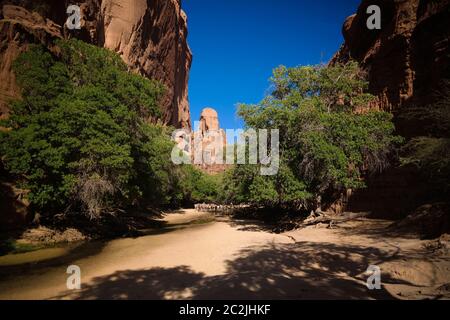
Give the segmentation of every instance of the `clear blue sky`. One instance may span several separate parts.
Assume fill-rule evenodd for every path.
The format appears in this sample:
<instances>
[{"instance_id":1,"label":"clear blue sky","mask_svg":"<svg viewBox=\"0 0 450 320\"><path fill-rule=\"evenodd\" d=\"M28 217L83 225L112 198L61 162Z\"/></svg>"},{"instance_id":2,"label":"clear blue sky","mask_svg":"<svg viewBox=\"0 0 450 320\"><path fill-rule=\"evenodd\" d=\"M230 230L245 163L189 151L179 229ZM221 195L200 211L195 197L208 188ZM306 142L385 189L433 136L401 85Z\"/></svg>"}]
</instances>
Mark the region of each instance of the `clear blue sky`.
<instances>
[{"instance_id":1,"label":"clear blue sky","mask_svg":"<svg viewBox=\"0 0 450 320\"><path fill-rule=\"evenodd\" d=\"M188 16L189 44L194 55L189 84L189 94L192 122L198 120L201 110L205 107L213 107L218 111L221 127L225 129L240 128L244 125L236 115L236 103L257 103L263 98L269 86L268 80L271 75L272 69L279 65L293 66L315 64L328 61L339 48L343 41L341 30L346 17L356 12L360 0L183 0L182 5Z\"/></svg>"}]
</instances>

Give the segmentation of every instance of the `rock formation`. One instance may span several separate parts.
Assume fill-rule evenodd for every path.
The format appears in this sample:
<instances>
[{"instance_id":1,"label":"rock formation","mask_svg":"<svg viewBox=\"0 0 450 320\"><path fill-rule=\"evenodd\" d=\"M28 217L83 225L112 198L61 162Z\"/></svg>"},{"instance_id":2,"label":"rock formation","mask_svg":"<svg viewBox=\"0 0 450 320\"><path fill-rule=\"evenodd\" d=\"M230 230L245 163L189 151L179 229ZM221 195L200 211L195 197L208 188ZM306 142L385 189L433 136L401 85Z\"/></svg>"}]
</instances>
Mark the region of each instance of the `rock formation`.
<instances>
[{"instance_id":1,"label":"rock formation","mask_svg":"<svg viewBox=\"0 0 450 320\"><path fill-rule=\"evenodd\" d=\"M180 0L111 0L102 2L101 8L104 24L104 34L100 35L104 38L104 46L120 53L125 62L134 70L150 78L158 79L166 85L168 91L164 103L164 118L166 122L177 127L190 128L190 117L188 99L188 77L192 59L192 55L187 43L187 17L181 9Z\"/></svg>"},{"instance_id":2,"label":"rock formation","mask_svg":"<svg viewBox=\"0 0 450 320\"><path fill-rule=\"evenodd\" d=\"M118 52L131 70L149 78L161 81L166 86L167 92L162 102L163 122L177 127L191 129L187 86L192 57L187 41L187 18L181 7L180 0L88 0L78 1L58 0L44 1L11 0L2 2L0 14L0 113L7 113L7 100L12 97L17 97L18 91L10 65L21 51L26 50L29 43L40 43L51 47L51 40L57 37L76 37L86 41ZM81 11L81 30L70 30L64 25L67 18L66 8L72 4L80 5Z\"/></svg>"},{"instance_id":3,"label":"rock formation","mask_svg":"<svg viewBox=\"0 0 450 320\"><path fill-rule=\"evenodd\" d=\"M194 162L199 168L208 173L212 174L221 172L226 169L225 161L223 157L226 145L226 135L224 130L220 128L218 114L213 108L206 108L202 110L198 127L194 132L193 139L193 150ZM222 160L218 158L222 156ZM198 163L200 158L201 163Z\"/></svg>"},{"instance_id":4,"label":"rock formation","mask_svg":"<svg viewBox=\"0 0 450 320\"><path fill-rule=\"evenodd\" d=\"M25 51L29 43L41 43L49 47L53 39L61 36L59 26L55 25L52 21L42 18L39 14L30 12L21 7L6 5L2 7L2 20L0 20L0 117L4 117L8 112L8 101L13 98L19 96L19 90L16 85L14 73L12 71L12 64L17 57L21 52Z\"/></svg>"},{"instance_id":5,"label":"rock formation","mask_svg":"<svg viewBox=\"0 0 450 320\"><path fill-rule=\"evenodd\" d=\"M354 59L368 72L369 80L369 90L379 98L371 107L398 113L404 108L413 104L422 105L430 102L432 98L431 92L442 79L450 76L450 0L431 1L427 0L404 0L400 1L384 0L363 0L356 14L348 17L343 26L343 32L345 43L331 61L331 64L348 61L350 57ZM369 30L365 24L369 16L365 11L369 5L378 5L381 9L382 30Z\"/></svg>"},{"instance_id":6,"label":"rock formation","mask_svg":"<svg viewBox=\"0 0 450 320\"><path fill-rule=\"evenodd\" d=\"M450 0L363 0L356 14L348 17L343 26L345 42L329 64L344 63L351 59L356 60L368 74L369 91L378 98L369 108L390 111L394 113L397 132L406 137L426 135L424 127L407 119L402 119L402 114L412 106L425 107L434 100L433 91L446 79L450 79ZM348 211L370 211L376 216L383 218L402 218L429 199L428 186L425 181L421 181L417 168L413 166L391 167L380 175L369 178L368 188L355 192L348 200ZM369 16L366 12L368 5L378 5L381 10L382 30L369 30L366 25Z\"/></svg>"},{"instance_id":7,"label":"rock formation","mask_svg":"<svg viewBox=\"0 0 450 320\"><path fill-rule=\"evenodd\" d=\"M11 182L0 181L0 232L19 228L27 223L31 222L31 218L29 214L29 202L27 199L27 191L18 188Z\"/></svg>"},{"instance_id":8,"label":"rock formation","mask_svg":"<svg viewBox=\"0 0 450 320\"><path fill-rule=\"evenodd\" d=\"M214 130L216 131L220 129L219 123L218 114L214 109L210 108L206 108L202 110L200 117L200 123L199 128L202 133L205 133L210 130Z\"/></svg>"}]
</instances>

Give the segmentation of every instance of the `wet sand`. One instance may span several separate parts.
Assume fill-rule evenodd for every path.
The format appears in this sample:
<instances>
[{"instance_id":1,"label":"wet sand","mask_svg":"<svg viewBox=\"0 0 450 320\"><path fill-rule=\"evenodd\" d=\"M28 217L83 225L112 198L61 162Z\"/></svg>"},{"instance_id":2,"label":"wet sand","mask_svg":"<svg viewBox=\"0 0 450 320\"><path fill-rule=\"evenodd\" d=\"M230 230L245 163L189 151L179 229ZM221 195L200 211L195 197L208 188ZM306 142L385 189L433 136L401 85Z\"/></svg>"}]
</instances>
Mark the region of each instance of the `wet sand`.
<instances>
[{"instance_id":1,"label":"wet sand","mask_svg":"<svg viewBox=\"0 0 450 320\"><path fill-rule=\"evenodd\" d=\"M429 241L422 241L410 236L392 234L387 231L388 221L362 219L347 222L334 229L310 227L281 234L268 233L263 226L247 221L215 220L209 215L191 209L164 216L169 228L142 237L121 239L105 242L86 243L51 254L42 250L20 255L0 257L0 299L403 299L450 298L449 288L450 278L450 257L447 250L425 248ZM381 268L382 290L367 290L365 269L373 263ZM66 286L66 270L70 264L81 267L81 290L68 290ZM23 263L34 259L38 260L40 255L42 260L34 263Z\"/></svg>"}]
</instances>

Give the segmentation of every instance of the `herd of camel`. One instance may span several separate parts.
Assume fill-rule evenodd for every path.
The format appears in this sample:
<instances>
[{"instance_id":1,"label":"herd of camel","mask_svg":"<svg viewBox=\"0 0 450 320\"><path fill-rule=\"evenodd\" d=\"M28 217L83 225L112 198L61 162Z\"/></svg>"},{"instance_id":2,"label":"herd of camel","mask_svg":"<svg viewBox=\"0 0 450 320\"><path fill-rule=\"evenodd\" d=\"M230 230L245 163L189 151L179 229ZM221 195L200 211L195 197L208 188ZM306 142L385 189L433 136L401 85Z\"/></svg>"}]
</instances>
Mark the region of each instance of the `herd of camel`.
<instances>
[{"instance_id":1,"label":"herd of camel","mask_svg":"<svg viewBox=\"0 0 450 320\"><path fill-rule=\"evenodd\" d=\"M221 213L232 212L237 209L241 209L249 206L247 205L237 205L229 204L231 205L227 205L207 204L203 203L201 204L195 204L195 210L203 212L216 212Z\"/></svg>"}]
</instances>

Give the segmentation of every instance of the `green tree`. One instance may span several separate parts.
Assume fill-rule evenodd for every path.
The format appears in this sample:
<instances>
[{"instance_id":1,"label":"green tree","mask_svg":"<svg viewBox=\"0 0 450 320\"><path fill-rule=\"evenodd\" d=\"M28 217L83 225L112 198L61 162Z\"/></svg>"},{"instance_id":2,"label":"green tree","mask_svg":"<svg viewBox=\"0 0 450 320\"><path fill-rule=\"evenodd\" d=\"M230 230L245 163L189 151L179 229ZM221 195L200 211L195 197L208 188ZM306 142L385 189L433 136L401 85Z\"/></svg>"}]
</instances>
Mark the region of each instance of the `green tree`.
<instances>
[{"instance_id":1,"label":"green tree","mask_svg":"<svg viewBox=\"0 0 450 320\"><path fill-rule=\"evenodd\" d=\"M181 167L180 180L180 189L183 195L181 197L185 205L191 205L197 203L215 203L220 202L220 191L221 189L223 176L221 174L213 175L208 174L201 171L192 165L186 165Z\"/></svg>"},{"instance_id":2,"label":"green tree","mask_svg":"<svg viewBox=\"0 0 450 320\"><path fill-rule=\"evenodd\" d=\"M170 154L173 144L169 138L169 128L152 124L148 120L160 117L159 100L165 89L158 83L129 72L120 57L113 52L90 45L78 40L61 40L56 43L59 49L59 55L52 54L40 46L31 46L28 51L20 55L14 64L17 81L22 90L22 99L11 103L11 117L1 125L10 129L1 133L0 149L7 169L16 176L22 187L30 190L29 199L35 209L45 213L54 213L69 209L85 213L93 219L106 212L114 212L119 208L131 205L167 205L176 201L179 182L170 161Z\"/></svg>"},{"instance_id":3,"label":"green tree","mask_svg":"<svg viewBox=\"0 0 450 320\"><path fill-rule=\"evenodd\" d=\"M435 100L433 104L413 107L405 111L402 116L403 119L410 123L418 124L421 130L420 135L413 137L405 144L401 150L401 163L404 165L414 165L419 171L422 177L429 183L428 188L433 197L437 199L442 198L447 200L450 192L450 80L443 80L433 95Z\"/></svg>"},{"instance_id":4,"label":"green tree","mask_svg":"<svg viewBox=\"0 0 450 320\"><path fill-rule=\"evenodd\" d=\"M230 186L227 191L228 196L236 201L267 205L288 206L296 209L313 205L313 200L319 196L330 197L348 188L364 188L364 175L383 170L387 166L390 153L401 139L393 135L394 129L391 115L385 112L373 111L359 112L374 98L365 92L367 85L363 74L356 63L349 63L345 65L329 66L311 66L292 68L280 67L274 70L272 79L272 92L257 105L240 105L238 113L245 121L248 128L280 129L280 151L281 167L277 176L273 177L258 176L258 168L249 169L248 166L237 166L227 177Z\"/></svg>"}]
</instances>

